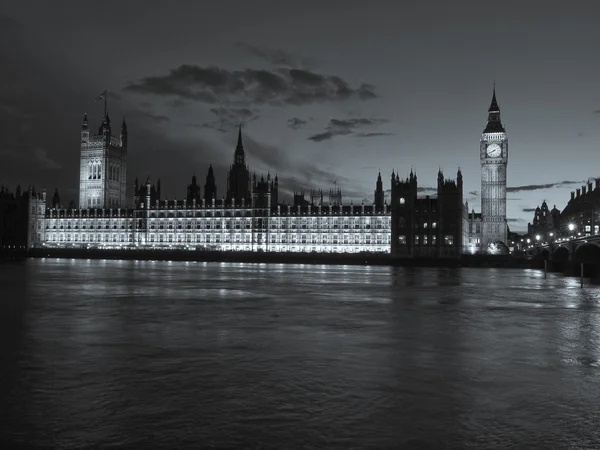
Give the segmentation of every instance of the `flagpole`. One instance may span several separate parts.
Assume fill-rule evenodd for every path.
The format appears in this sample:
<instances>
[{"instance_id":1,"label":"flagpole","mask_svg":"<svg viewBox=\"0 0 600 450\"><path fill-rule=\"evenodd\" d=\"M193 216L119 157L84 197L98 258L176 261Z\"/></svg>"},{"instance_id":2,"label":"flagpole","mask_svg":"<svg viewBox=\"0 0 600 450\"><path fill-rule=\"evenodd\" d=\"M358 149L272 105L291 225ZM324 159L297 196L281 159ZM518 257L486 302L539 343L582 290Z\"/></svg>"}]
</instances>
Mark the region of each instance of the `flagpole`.
<instances>
[{"instance_id":1,"label":"flagpole","mask_svg":"<svg viewBox=\"0 0 600 450\"><path fill-rule=\"evenodd\" d=\"M105 89L104 102L104 116L106 119L107 115L107 101L108 93L107 89Z\"/></svg>"}]
</instances>

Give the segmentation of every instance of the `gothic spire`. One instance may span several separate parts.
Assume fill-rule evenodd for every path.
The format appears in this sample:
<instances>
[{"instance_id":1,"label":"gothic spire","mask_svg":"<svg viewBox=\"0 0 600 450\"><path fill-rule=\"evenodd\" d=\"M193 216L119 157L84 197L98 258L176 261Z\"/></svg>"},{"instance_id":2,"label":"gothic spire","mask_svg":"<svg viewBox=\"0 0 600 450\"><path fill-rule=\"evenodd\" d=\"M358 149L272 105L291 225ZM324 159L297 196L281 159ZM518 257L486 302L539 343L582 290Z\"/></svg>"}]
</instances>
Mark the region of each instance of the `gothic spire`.
<instances>
[{"instance_id":1,"label":"gothic spire","mask_svg":"<svg viewBox=\"0 0 600 450\"><path fill-rule=\"evenodd\" d=\"M236 150L240 150L243 151L242 136L242 129L241 124L239 127L237 144L236 146Z\"/></svg>"},{"instance_id":2,"label":"gothic spire","mask_svg":"<svg viewBox=\"0 0 600 450\"><path fill-rule=\"evenodd\" d=\"M244 150L242 142L242 126L240 125L239 127L237 144L236 147L234 155L234 163L236 164L240 164L245 165L245 157Z\"/></svg>"},{"instance_id":3,"label":"gothic spire","mask_svg":"<svg viewBox=\"0 0 600 450\"><path fill-rule=\"evenodd\" d=\"M496 97L495 82L494 83L492 100L488 111L491 112L500 112Z\"/></svg>"},{"instance_id":4,"label":"gothic spire","mask_svg":"<svg viewBox=\"0 0 600 450\"><path fill-rule=\"evenodd\" d=\"M483 133L489 133L506 132L501 122L500 115L500 109L496 97L495 83L494 83L492 100L490 106L488 110L488 121Z\"/></svg>"}]
</instances>

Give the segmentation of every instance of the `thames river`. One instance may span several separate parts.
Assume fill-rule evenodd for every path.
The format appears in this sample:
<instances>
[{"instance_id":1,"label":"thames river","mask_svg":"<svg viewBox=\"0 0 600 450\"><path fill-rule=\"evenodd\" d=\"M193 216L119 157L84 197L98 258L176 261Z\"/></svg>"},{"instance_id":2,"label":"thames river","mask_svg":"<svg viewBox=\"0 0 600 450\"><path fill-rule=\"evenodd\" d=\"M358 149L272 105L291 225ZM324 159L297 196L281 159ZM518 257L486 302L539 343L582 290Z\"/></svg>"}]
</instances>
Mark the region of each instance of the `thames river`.
<instances>
[{"instance_id":1,"label":"thames river","mask_svg":"<svg viewBox=\"0 0 600 450\"><path fill-rule=\"evenodd\" d=\"M579 280L530 270L490 269L415 269L382 267L197 263L42 259L0 264L0 442L13 448L80 449L84 448L333 449L538 449L600 448L600 288L579 287Z\"/></svg>"}]
</instances>

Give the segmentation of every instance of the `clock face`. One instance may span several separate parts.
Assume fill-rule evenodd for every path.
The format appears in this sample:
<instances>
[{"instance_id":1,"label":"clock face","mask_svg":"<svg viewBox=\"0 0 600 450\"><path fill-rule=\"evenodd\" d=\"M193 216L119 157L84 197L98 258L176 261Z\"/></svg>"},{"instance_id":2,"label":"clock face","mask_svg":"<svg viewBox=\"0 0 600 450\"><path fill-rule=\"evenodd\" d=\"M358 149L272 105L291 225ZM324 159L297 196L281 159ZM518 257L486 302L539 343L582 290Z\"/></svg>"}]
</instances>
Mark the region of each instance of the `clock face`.
<instances>
[{"instance_id":1,"label":"clock face","mask_svg":"<svg viewBox=\"0 0 600 450\"><path fill-rule=\"evenodd\" d=\"M502 151L501 150L500 146L497 144L491 144L487 146L486 152L488 157L494 157L492 158L498 157L500 156Z\"/></svg>"}]
</instances>

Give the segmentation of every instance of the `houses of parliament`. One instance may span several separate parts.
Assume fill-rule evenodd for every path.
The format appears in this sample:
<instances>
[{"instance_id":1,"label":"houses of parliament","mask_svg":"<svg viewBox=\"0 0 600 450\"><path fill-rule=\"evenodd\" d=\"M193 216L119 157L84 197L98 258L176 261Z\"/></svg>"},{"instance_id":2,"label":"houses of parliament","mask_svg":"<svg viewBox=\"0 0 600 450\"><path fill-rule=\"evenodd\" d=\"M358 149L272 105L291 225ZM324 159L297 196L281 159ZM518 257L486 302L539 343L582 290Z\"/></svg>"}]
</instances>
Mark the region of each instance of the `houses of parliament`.
<instances>
[{"instance_id":1,"label":"houses of parliament","mask_svg":"<svg viewBox=\"0 0 600 450\"><path fill-rule=\"evenodd\" d=\"M149 179L133 182L132 206L128 205L127 180L128 130L124 120L117 135L107 113L94 134L85 115L81 130L79 205L61 209L57 198L48 206L45 192L28 192L27 248L138 248L220 251L365 253L382 253L410 257L454 257L466 252L497 251L506 245L506 168L508 157L507 140L494 90L486 127L481 136L479 152L482 170L482 201L480 214L470 210L463 200L463 177L459 169L453 179L446 178L440 169L437 175L437 196L419 196L417 174L413 172L405 179L393 172L387 177L391 193L389 201L384 196L384 181L380 172L376 178L372 204L343 203L342 190L337 188L324 192L319 189L294 194L293 204L280 202L278 177L252 175L248 166L240 127L231 165L227 176L227 190L224 195L217 192L216 175L211 165L202 186L193 176L183 200L162 199L160 182Z\"/></svg>"}]
</instances>

